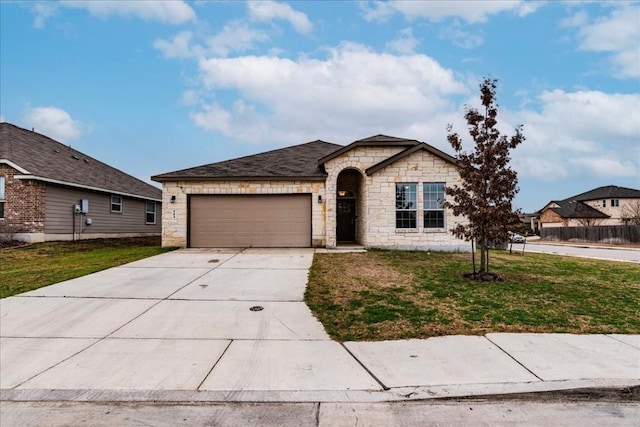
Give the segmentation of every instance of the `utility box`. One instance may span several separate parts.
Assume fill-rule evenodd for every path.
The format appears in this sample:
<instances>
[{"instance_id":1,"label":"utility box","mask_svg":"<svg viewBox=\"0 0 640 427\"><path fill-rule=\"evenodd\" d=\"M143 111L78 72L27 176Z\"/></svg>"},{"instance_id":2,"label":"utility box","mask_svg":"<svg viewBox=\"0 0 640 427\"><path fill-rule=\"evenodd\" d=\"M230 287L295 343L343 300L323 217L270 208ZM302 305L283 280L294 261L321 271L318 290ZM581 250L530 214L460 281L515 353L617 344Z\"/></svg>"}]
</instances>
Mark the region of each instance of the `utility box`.
<instances>
[{"instance_id":1,"label":"utility box","mask_svg":"<svg viewBox=\"0 0 640 427\"><path fill-rule=\"evenodd\" d=\"M81 199L80 203L81 211L82 214L87 214L89 211L89 203L88 199Z\"/></svg>"}]
</instances>

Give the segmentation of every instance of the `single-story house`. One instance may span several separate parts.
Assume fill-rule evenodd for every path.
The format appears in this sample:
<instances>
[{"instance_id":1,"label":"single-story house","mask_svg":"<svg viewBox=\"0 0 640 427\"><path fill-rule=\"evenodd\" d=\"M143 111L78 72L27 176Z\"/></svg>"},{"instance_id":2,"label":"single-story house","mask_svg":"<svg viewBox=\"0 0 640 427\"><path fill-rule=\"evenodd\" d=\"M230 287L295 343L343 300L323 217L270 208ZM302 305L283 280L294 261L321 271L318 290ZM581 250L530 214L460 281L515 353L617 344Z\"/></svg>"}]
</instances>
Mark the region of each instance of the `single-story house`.
<instances>
[{"instance_id":1,"label":"single-story house","mask_svg":"<svg viewBox=\"0 0 640 427\"><path fill-rule=\"evenodd\" d=\"M380 248L429 249L457 251L470 251L470 244L453 236L448 230L467 219L454 216L451 210L443 208L444 188L461 182L455 158L425 143L416 140L377 135L343 146L319 140L263 153L158 175L151 178L163 184L162 242L166 246L193 247L333 247L345 243Z\"/></svg>"},{"instance_id":2,"label":"single-story house","mask_svg":"<svg viewBox=\"0 0 640 427\"><path fill-rule=\"evenodd\" d=\"M135 178L44 135L4 122L0 124L0 238L36 242L55 240L70 240L94 238L148 236L160 236L162 190Z\"/></svg>"},{"instance_id":3,"label":"single-story house","mask_svg":"<svg viewBox=\"0 0 640 427\"><path fill-rule=\"evenodd\" d=\"M581 226L616 225L620 225L627 222L634 206L640 206L640 190L610 185L601 187L558 201L551 201L536 213L536 217L531 221L536 221L539 228Z\"/></svg>"}]
</instances>

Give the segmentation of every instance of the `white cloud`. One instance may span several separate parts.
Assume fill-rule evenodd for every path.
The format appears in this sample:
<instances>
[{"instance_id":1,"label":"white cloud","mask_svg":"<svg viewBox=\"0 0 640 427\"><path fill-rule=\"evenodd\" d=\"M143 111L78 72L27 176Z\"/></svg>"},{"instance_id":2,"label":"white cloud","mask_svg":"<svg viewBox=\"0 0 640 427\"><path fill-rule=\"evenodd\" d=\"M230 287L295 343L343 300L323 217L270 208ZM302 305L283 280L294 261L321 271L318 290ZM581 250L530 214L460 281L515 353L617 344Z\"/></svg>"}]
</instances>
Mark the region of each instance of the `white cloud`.
<instances>
[{"instance_id":1,"label":"white cloud","mask_svg":"<svg viewBox=\"0 0 640 427\"><path fill-rule=\"evenodd\" d=\"M255 29L240 21L232 21L224 26L222 30L214 36L207 39L208 51L216 55L225 56L232 52L244 52L253 49L256 42L264 42L268 40L267 34L262 31Z\"/></svg>"},{"instance_id":2,"label":"white cloud","mask_svg":"<svg viewBox=\"0 0 640 427\"><path fill-rule=\"evenodd\" d=\"M454 19L451 23L441 28L440 33L440 37L451 41L453 45L466 49L472 49L479 46L485 42L482 36L478 34L474 34L469 31L465 30L458 20Z\"/></svg>"},{"instance_id":3,"label":"white cloud","mask_svg":"<svg viewBox=\"0 0 640 427\"><path fill-rule=\"evenodd\" d=\"M445 0L413 1L400 0L390 3L391 6L400 12L408 19L424 18L433 21L438 21L448 18L459 18L467 22L472 23L485 22L491 14L492 15L507 11L515 12L520 16L524 16L535 11L543 3L535 4L522 0L482 1L453 1Z\"/></svg>"},{"instance_id":4,"label":"white cloud","mask_svg":"<svg viewBox=\"0 0 640 427\"><path fill-rule=\"evenodd\" d=\"M181 100L181 104L184 105L192 106L197 105L201 102L201 98L198 92L199 91L194 90L190 89L192 90L186 90L182 93Z\"/></svg>"},{"instance_id":5,"label":"white cloud","mask_svg":"<svg viewBox=\"0 0 640 427\"><path fill-rule=\"evenodd\" d=\"M260 136L260 142L298 142L318 138L334 137L341 142L375 133L407 134L407 129L417 123L428 122L438 127L433 131L443 137L446 123L430 121L437 115L452 108L447 96L464 93L466 87L458 82L451 71L443 68L428 56L419 54L398 56L375 52L360 44L346 43L330 50L327 59L301 58L297 60L262 56L249 56L230 58L215 58L199 61L202 81L208 90L236 90L239 99L252 106L251 121L245 110L240 120L238 105L231 109L215 104L192 116L198 125L208 129L213 126L229 135L252 135L249 129L256 127L262 130L265 122L270 122L270 131ZM215 125L204 124L207 113Z\"/></svg>"},{"instance_id":6,"label":"white cloud","mask_svg":"<svg viewBox=\"0 0 640 427\"><path fill-rule=\"evenodd\" d=\"M80 137L85 134L90 132L90 128L77 121L73 120L68 112L62 109L55 107L32 107L27 110L22 120L26 128L33 128L37 132L45 135L60 142L66 142Z\"/></svg>"},{"instance_id":7,"label":"white cloud","mask_svg":"<svg viewBox=\"0 0 640 427\"><path fill-rule=\"evenodd\" d=\"M193 37L193 33L189 31L184 31L177 34L170 40L158 39L154 41L153 46L162 52L165 58L187 58L198 57L204 53L204 49L200 46L196 45L192 46L191 41Z\"/></svg>"},{"instance_id":8,"label":"white cloud","mask_svg":"<svg viewBox=\"0 0 640 427\"><path fill-rule=\"evenodd\" d=\"M639 45L640 35L640 6L623 4L623 6L614 8L609 16L600 18L593 22L588 24L585 12L580 12L571 19L564 22L565 26L573 26L579 28L578 35L580 42L580 49L588 51L604 52L611 53L610 61L614 67L614 75L621 78L640 78L640 49Z\"/></svg>"},{"instance_id":9,"label":"white cloud","mask_svg":"<svg viewBox=\"0 0 640 427\"><path fill-rule=\"evenodd\" d=\"M414 36L411 28L406 28L399 31L397 38L385 44L387 48L400 54L410 54L414 53L416 47L418 46L419 42Z\"/></svg>"},{"instance_id":10,"label":"white cloud","mask_svg":"<svg viewBox=\"0 0 640 427\"><path fill-rule=\"evenodd\" d=\"M226 56L234 52L244 52L255 48L256 43L267 41L269 38L266 33L250 27L245 23L241 21L233 21L226 24L220 32L212 36L203 38L200 43L193 42L194 34L189 31L184 31L177 34L170 40L158 39L154 41L154 47L162 52L163 56L167 58L201 58L207 55L220 56Z\"/></svg>"},{"instance_id":11,"label":"white cloud","mask_svg":"<svg viewBox=\"0 0 640 427\"><path fill-rule=\"evenodd\" d=\"M290 5L268 0L270 1L251 1L247 2L249 15L252 20L264 22L279 19L289 22L297 32L305 34L309 33L313 30L313 25L305 13L294 10Z\"/></svg>"},{"instance_id":12,"label":"white cloud","mask_svg":"<svg viewBox=\"0 0 640 427\"><path fill-rule=\"evenodd\" d=\"M194 20L196 17L194 10L185 2L181 0L131 0L123 1L103 0L99 1L89 0L60 1L59 5L70 8L83 9L88 11L91 15L104 18L114 15L125 16L133 16L148 21L156 21L173 25L182 24Z\"/></svg>"},{"instance_id":13,"label":"white cloud","mask_svg":"<svg viewBox=\"0 0 640 427\"><path fill-rule=\"evenodd\" d=\"M372 1L374 2L360 1L359 5L361 12L362 17L369 22L386 22L396 11L389 2L383 1Z\"/></svg>"},{"instance_id":14,"label":"white cloud","mask_svg":"<svg viewBox=\"0 0 640 427\"><path fill-rule=\"evenodd\" d=\"M507 113L511 122L524 124L524 131L527 141L515 151L514 161L523 176L534 176L541 179L554 181L570 176L585 176L591 174L602 176L634 176L640 172L640 161L638 145L640 138L640 94L611 94L598 91L587 91L567 92L557 90L544 92L538 97L541 104L540 111L527 110Z\"/></svg>"},{"instance_id":15,"label":"white cloud","mask_svg":"<svg viewBox=\"0 0 640 427\"><path fill-rule=\"evenodd\" d=\"M267 122L265 118L256 113L255 108L242 100L236 100L229 112L215 103L208 105L204 105L202 110L197 112L192 112L190 116L194 123L205 130L218 132L227 137L247 141L260 141L264 139L264 135L270 130Z\"/></svg>"},{"instance_id":16,"label":"white cloud","mask_svg":"<svg viewBox=\"0 0 640 427\"><path fill-rule=\"evenodd\" d=\"M31 10L35 17L33 25L36 28L40 29L44 28L46 20L52 16L54 16L57 11L57 4L49 1L38 1L31 6Z\"/></svg>"},{"instance_id":17,"label":"white cloud","mask_svg":"<svg viewBox=\"0 0 640 427\"><path fill-rule=\"evenodd\" d=\"M614 157L587 157L583 158L570 159L570 163L575 166L584 169L587 173L596 175L601 177L632 176L637 176L640 171L637 165L634 165L631 161Z\"/></svg>"}]
</instances>

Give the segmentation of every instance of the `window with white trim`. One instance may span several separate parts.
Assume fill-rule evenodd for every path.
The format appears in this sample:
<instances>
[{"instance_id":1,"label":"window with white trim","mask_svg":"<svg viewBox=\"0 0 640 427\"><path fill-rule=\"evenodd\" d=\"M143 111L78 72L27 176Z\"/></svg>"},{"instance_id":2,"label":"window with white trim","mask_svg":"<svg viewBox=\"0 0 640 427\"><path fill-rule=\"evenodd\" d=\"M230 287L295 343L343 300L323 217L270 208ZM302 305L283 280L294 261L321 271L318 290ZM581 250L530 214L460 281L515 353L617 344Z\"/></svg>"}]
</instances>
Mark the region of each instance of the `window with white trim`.
<instances>
[{"instance_id":1,"label":"window with white trim","mask_svg":"<svg viewBox=\"0 0 640 427\"><path fill-rule=\"evenodd\" d=\"M5 196L5 178L4 176L0 176L0 219L4 218Z\"/></svg>"},{"instance_id":2,"label":"window with white trim","mask_svg":"<svg viewBox=\"0 0 640 427\"><path fill-rule=\"evenodd\" d=\"M611 207L619 207L619 199L611 199Z\"/></svg>"},{"instance_id":3,"label":"window with white trim","mask_svg":"<svg viewBox=\"0 0 640 427\"><path fill-rule=\"evenodd\" d=\"M155 224L156 222L156 203L154 202L146 202L146 207L145 211L146 215L146 224Z\"/></svg>"},{"instance_id":4,"label":"window with white trim","mask_svg":"<svg viewBox=\"0 0 640 427\"><path fill-rule=\"evenodd\" d=\"M423 225L425 229L442 229L445 227L444 220L445 219L443 203L445 198L444 191L445 183L423 183Z\"/></svg>"},{"instance_id":5,"label":"window with white trim","mask_svg":"<svg viewBox=\"0 0 640 427\"><path fill-rule=\"evenodd\" d=\"M396 183L396 229L417 229L417 183Z\"/></svg>"},{"instance_id":6,"label":"window with white trim","mask_svg":"<svg viewBox=\"0 0 640 427\"><path fill-rule=\"evenodd\" d=\"M121 196L112 195L111 198L111 212L114 213L122 213L123 211L123 200Z\"/></svg>"}]
</instances>

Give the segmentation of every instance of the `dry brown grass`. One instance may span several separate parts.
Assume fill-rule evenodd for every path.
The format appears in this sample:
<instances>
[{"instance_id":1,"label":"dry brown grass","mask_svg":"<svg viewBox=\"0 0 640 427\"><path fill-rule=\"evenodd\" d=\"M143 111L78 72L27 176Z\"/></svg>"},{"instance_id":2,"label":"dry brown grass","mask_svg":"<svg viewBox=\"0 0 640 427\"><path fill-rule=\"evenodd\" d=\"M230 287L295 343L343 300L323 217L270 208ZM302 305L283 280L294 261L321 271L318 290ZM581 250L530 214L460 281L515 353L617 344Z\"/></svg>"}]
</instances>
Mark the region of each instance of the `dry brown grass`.
<instances>
[{"instance_id":1,"label":"dry brown grass","mask_svg":"<svg viewBox=\"0 0 640 427\"><path fill-rule=\"evenodd\" d=\"M539 254L510 254L506 252L492 252L492 264L495 271L505 278L505 282L485 283L464 280L461 275L470 270L469 254L372 251L366 253L316 254L305 299L330 334L337 340L377 340L497 332L639 333L640 269L637 265Z\"/></svg>"}]
</instances>

